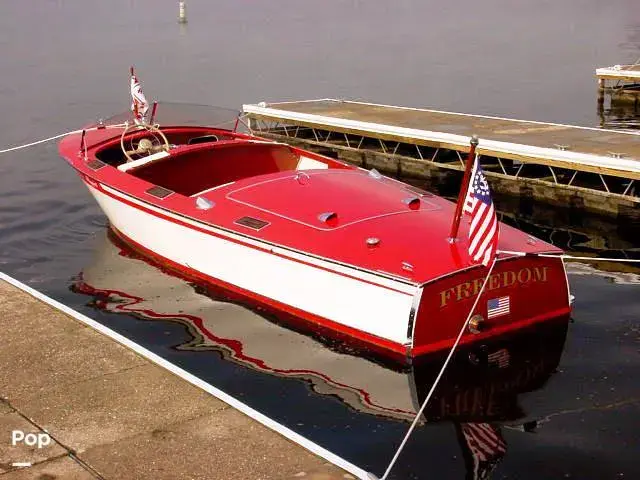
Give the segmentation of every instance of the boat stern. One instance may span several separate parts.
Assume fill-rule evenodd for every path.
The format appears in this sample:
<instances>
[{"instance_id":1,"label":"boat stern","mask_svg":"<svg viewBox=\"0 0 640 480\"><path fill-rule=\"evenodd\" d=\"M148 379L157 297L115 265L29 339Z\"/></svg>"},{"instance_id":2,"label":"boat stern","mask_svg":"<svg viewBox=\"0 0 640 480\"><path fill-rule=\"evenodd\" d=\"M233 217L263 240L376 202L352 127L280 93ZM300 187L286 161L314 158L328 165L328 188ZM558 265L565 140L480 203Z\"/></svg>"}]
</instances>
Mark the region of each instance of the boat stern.
<instances>
[{"instance_id":1,"label":"boat stern","mask_svg":"<svg viewBox=\"0 0 640 480\"><path fill-rule=\"evenodd\" d=\"M567 278L562 259L530 255L498 260L483 292L475 307L471 320L461 340L462 344L485 340L542 322L570 316L571 311ZM452 346L482 287L488 269L475 267L435 280L424 285L414 326L411 356L416 357Z\"/></svg>"}]
</instances>

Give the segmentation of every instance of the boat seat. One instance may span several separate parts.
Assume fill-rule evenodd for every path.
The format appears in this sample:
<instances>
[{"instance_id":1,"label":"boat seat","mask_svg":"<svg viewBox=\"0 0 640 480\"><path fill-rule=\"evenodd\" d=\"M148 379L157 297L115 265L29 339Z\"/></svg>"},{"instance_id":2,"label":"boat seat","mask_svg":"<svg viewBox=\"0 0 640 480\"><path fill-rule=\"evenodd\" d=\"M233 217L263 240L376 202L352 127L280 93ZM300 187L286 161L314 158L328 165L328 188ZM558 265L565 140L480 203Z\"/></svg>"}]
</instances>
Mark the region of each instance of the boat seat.
<instances>
[{"instance_id":1,"label":"boat seat","mask_svg":"<svg viewBox=\"0 0 640 480\"><path fill-rule=\"evenodd\" d=\"M161 151L141 158L134 161L122 164L117 167L119 171L124 172L146 165L150 163L170 156L169 152L165 151Z\"/></svg>"},{"instance_id":2,"label":"boat seat","mask_svg":"<svg viewBox=\"0 0 640 480\"><path fill-rule=\"evenodd\" d=\"M311 158L303 156L300 156L296 168L299 172L300 170L321 169L327 169L328 165L327 164Z\"/></svg>"}]
</instances>

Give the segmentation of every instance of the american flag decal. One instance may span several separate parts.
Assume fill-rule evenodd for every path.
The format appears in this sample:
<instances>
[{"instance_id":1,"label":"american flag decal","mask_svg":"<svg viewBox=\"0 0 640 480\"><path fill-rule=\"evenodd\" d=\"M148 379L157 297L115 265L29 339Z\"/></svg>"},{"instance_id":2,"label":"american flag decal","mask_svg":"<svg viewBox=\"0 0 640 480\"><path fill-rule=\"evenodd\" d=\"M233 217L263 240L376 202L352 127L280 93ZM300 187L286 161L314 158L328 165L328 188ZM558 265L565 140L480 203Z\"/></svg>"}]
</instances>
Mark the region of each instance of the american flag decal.
<instances>
[{"instance_id":1,"label":"american flag decal","mask_svg":"<svg viewBox=\"0 0 640 480\"><path fill-rule=\"evenodd\" d=\"M505 296L497 298L491 299L487 301L487 316L489 319L503 315L506 315L510 313L510 300L509 296Z\"/></svg>"}]
</instances>

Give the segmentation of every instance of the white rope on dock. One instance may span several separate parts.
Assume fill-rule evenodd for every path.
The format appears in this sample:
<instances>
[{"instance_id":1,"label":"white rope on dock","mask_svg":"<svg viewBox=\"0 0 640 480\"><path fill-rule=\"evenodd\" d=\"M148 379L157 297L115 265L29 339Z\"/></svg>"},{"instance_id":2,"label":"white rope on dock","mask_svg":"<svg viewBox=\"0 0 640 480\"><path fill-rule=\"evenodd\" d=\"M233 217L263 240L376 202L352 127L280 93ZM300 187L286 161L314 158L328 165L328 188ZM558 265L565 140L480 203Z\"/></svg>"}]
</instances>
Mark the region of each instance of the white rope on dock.
<instances>
[{"instance_id":1,"label":"white rope on dock","mask_svg":"<svg viewBox=\"0 0 640 480\"><path fill-rule=\"evenodd\" d=\"M420 409L416 415L410 427L380 480L386 480L408 440L428 404L448 365L463 335L476 308L480 298L487 284L497 260L494 259L489 269L477 296L464 323L461 328L457 337L447 356Z\"/></svg>"},{"instance_id":2,"label":"white rope on dock","mask_svg":"<svg viewBox=\"0 0 640 480\"><path fill-rule=\"evenodd\" d=\"M516 251L498 250L497 253L520 256L535 256L547 258L559 258L565 260L572 260L595 261L609 262L632 263L640 263L640 259L615 258L611 257L595 257L575 256L564 254L553 254L533 253L529 253Z\"/></svg>"},{"instance_id":3,"label":"white rope on dock","mask_svg":"<svg viewBox=\"0 0 640 480\"><path fill-rule=\"evenodd\" d=\"M2 154L27 148L34 146L52 141L66 136L76 134L80 134L84 131L87 132L95 130L105 129L110 128L122 128L128 126L124 122L123 124L109 125L105 125L83 129L75 130L64 133L40 140L29 143L0 150L0 154Z\"/></svg>"}]
</instances>

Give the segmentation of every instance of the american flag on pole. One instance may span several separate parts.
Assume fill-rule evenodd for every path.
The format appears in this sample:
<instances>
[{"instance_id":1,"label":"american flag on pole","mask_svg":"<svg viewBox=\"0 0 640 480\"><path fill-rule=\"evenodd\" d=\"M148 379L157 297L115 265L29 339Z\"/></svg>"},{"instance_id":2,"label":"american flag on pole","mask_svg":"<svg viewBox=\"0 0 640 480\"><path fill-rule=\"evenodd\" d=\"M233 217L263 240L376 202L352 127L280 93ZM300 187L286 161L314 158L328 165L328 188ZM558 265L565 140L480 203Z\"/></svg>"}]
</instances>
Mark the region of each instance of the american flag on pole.
<instances>
[{"instance_id":1,"label":"american flag on pole","mask_svg":"<svg viewBox=\"0 0 640 480\"><path fill-rule=\"evenodd\" d=\"M134 72L133 68L131 68L131 77L130 81L132 101L131 109L133 113L136 124L140 124L144 122L144 119L149 107L149 105L143 93L141 85Z\"/></svg>"},{"instance_id":2,"label":"american flag on pole","mask_svg":"<svg viewBox=\"0 0 640 480\"><path fill-rule=\"evenodd\" d=\"M474 162L463 211L469 213L471 217L471 223L469 231L469 246L468 251L470 256L475 262L479 262L486 266L492 261L496 254L499 232L499 226L491 197L489 186L476 155Z\"/></svg>"},{"instance_id":3,"label":"american flag on pole","mask_svg":"<svg viewBox=\"0 0 640 480\"><path fill-rule=\"evenodd\" d=\"M463 447L467 464L467 480L488 480L498 464L504 456L506 452L506 443L498 429L487 423L461 423L460 428L464 442Z\"/></svg>"}]
</instances>

